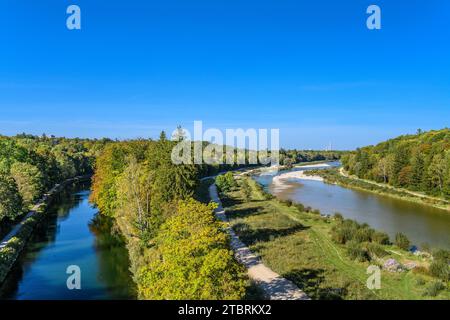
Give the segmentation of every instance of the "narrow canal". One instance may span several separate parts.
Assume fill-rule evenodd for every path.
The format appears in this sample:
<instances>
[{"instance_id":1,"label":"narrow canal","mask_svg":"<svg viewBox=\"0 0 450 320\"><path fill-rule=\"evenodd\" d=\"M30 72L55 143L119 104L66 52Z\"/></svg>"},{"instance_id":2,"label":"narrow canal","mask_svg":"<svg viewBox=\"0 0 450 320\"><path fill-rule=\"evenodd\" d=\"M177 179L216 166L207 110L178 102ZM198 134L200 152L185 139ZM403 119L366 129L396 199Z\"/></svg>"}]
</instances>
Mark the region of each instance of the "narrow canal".
<instances>
[{"instance_id":1,"label":"narrow canal","mask_svg":"<svg viewBox=\"0 0 450 320\"><path fill-rule=\"evenodd\" d=\"M50 207L48 216L35 231L27 246L20 256L13 269L0 289L0 299L134 299L135 291L129 270L129 259L123 240L114 230L112 220L99 214L97 210L88 201L90 192L89 185L85 184L70 188L60 194ZM81 289L68 289L67 280L70 275L66 273L68 266L79 266L81 273L80 281Z\"/></svg>"}]
</instances>

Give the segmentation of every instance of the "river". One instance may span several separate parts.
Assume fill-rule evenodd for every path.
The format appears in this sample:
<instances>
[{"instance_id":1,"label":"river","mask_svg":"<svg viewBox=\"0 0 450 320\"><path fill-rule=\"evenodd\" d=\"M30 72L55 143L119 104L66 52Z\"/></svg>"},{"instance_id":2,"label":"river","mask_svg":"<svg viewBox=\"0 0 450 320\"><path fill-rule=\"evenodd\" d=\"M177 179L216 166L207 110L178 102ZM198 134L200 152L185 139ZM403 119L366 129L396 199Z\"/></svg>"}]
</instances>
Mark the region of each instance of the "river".
<instances>
[{"instance_id":1,"label":"river","mask_svg":"<svg viewBox=\"0 0 450 320\"><path fill-rule=\"evenodd\" d=\"M359 190L348 189L337 185L328 184L319 181L303 180L291 180L282 188L276 187L272 182L273 177L279 173L269 172L261 175L253 177L266 188L269 192L282 199L288 199L320 210L322 214L333 214L337 212L341 213L344 217L352 219L362 223L367 223L373 228L384 231L393 239L398 231L406 234L412 243L419 246L425 242L433 247L450 248L450 212L425 205Z\"/></svg>"},{"instance_id":2,"label":"river","mask_svg":"<svg viewBox=\"0 0 450 320\"><path fill-rule=\"evenodd\" d=\"M101 216L95 208L89 204L89 184L70 188L60 194L49 208L48 215L35 231L28 244L0 289L0 299L133 299L135 290L129 270L129 259L123 240L112 232L112 220L107 217ZM67 281L70 274L66 274L67 267L72 265L79 266L81 273L81 289L68 290Z\"/></svg>"}]
</instances>

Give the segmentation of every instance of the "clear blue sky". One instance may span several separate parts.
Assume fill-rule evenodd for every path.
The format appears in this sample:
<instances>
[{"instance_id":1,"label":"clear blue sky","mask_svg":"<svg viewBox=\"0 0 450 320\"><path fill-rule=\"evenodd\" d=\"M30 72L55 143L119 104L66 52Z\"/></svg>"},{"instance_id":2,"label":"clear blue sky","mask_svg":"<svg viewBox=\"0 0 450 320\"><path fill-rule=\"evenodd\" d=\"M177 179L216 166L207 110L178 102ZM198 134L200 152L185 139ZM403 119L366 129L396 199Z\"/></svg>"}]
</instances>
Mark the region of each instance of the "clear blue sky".
<instances>
[{"instance_id":1,"label":"clear blue sky","mask_svg":"<svg viewBox=\"0 0 450 320\"><path fill-rule=\"evenodd\" d=\"M228 128L280 128L282 146L289 148L322 148L331 141L336 148L345 149L374 143L404 133L413 133L417 128L428 129L450 126L450 0L370 0L311 1L291 0L114 0L0 0L0 134L12 135L21 132L86 137L110 137L115 138L156 137L161 129L172 131L178 123L190 129L194 120L202 120L207 127ZM69 4L78 4L82 11L82 31L70 31L65 28L66 9ZM371 31L366 28L366 7L375 3L382 8L382 31Z\"/></svg>"}]
</instances>

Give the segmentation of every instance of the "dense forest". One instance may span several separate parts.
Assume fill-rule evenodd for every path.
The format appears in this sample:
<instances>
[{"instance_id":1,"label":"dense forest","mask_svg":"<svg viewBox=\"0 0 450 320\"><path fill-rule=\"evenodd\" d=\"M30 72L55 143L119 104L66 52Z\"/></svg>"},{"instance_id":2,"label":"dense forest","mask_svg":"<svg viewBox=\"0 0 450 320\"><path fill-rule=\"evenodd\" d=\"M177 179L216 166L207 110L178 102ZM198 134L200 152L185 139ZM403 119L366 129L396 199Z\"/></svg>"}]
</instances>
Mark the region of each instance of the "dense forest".
<instances>
[{"instance_id":1,"label":"dense forest","mask_svg":"<svg viewBox=\"0 0 450 320\"><path fill-rule=\"evenodd\" d=\"M440 130L425 132L419 131L414 135L405 135L380 143L375 146L370 146L358 149L354 152L342 155L342 162L345 170L361 178L387 183L393 186L406 188L410 190L422 192L432 195L450 198L450 128Z\"/></svg>"},{"instance_id":2,"label":"dense forest","mask_svg":"<svg viewBox=\"0 0 450 320\"><path fill-rule=\"evenodd\" d=\"M237 263L229 246L229 238L221 222L214 218L214 205L196 201L201 178L248 166L250 151L244 151L246 162L242 164L174 164L171 157L172 151L176 144L185 138L181 133L170 141L163 131L158 140L140 139L123 141L57 138L53 136L35 136L23 134L12 137L0 136L0 229L0 234L7 232L33 205L42 195L56 184L77 176L93 174L91 200L103 215L113 217L117 228L126 240L130 258L131 268L140 299L240 299L244 297L249 283L242 266ZM337 159L340 154L309 151L282 151L281 155L285 163ZM243 155L236 148L235 161ZM203 150L210 144L203 142Z\"/></svg>"},{"instance_id":3,"label":"dense forest","mask_svg":"<svg viewBox=\"0 0 450 320\"><path fill-rule=\"evenodd\" d=\"M242 268L235 260L229 246L229 239L221 223L214 218L214 205L206 205L195 200L197 187L201 178L245 166L220 164L214 165L172 164L171 153L177 141L184 139L181 135L173 141L167 139L163 131L159 140L133 140L113 143L106 146L96 161L96 166L92 188L91 201L96 204L102 213L114 217L121 232L125 236L130 256L131 268L137 286L139 298L148 299L239 299L244 297L248 283ZM317 154L307 160L322 159L323 155ZM246 153L246 164L250 154Z\"/></svg>"},{"instance_id":4,"label":"dense forest","mask_svg":"<svg viewBox=\"0 0 450 320\"><path fill-rule=\"evenodd\" d=\"M118 142L107 145L97 160L95 174L93 180L91 201L95 203L103 214L114 217L121 232L126 238L130 257L131 269L137 286L139 298L148 299L241 299L245 293L246 279L241 266L237 264L229 247L229 239L221 224L215 220L213 204L207 205L194 200L194 193L201 177L234 167L224 165L210 166L204 165L184 164L176 165L172 163L171 152L177 142L168 140L163 132L158 140L137 140Z\"/></svg>"},{"instance_id":5,"label":"dense forest","mask_svg":"<svg viewBox=\"0 0 450 320\"><path fill-rule=\"evenodd\" d=\"M333 151L311 150L290 150L280 149L280 164L288 167L298 163L304 162L325 161L332 161L339 160L343 154L347 153L343 151Z\"/></svg>"},{"instance_id":6,"label":"dense forest","mask_svg":"<svg viewBox=\"0 0 450 320\"><path fill-rule=\"evenodd\" d=\"M13 137L0 136L0 235L5 226L17 219L20 215L28 210L35 200L41 197L44 192L52 188L55 184L76 176L92 173L95 157L109 140L90 140L61 138L21 134Z\"/></svg>"}]
</instances>

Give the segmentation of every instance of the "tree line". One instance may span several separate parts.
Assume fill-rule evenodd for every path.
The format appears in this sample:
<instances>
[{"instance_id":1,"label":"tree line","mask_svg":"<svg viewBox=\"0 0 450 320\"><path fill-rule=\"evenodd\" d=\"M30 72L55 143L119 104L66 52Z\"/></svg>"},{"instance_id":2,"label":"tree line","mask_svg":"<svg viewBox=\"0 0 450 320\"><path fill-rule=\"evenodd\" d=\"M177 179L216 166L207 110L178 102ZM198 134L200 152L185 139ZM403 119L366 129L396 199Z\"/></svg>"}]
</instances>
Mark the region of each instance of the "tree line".
<instances>
[{"instance_id":1,"label":"tree line","mask_svg":"<svg viewBox=\"0 0 450 320\"><path fill-rule=\"evenodd\" d=\"M235 260L229 245L229 238L221 222L217 221L214 216L214 204L207 205L194 200L194 193L202 177L238 167L231 165L213 165L173 164L171 157L172 150L178 141L170 141L163 131L158 140L132 140L112 143L106 146L97 158L92 187L91 201L97 205L101 213L113 217L126 240L130 258L131 269L140 299L239 299L244 296L246 283L244 270Z\"/></svg>"},{"instance_id":2,"label":"tree line","mask_svg":"<svg viewBox=\"0 0 450 320\"><path fill-rule=\"evenodd\" d=\"M92 173L95 156L109 140L94 140L61 138L21 134L13 137L0 136L0 231L28 210L33 203L57 183L76 176Z\"/></svg>"},{"instance_id":3,"label":"tree line","mask_svg":"<svg viewBox=\"0 0 450 320\"><path fill-rule=\"evenodd\" d=\"M402 187L410 190L424 192L428 194L448 198L450 197L450 129L446 129L423 132L419 129L415 135L405 135L371 146L360 148L353 152L346 154L341 158L345 170L361 178L389 184L396 187Z\"/></svg>"},{"instance_id":4,"label":"tree line","mask_svg":"<svg viewBox=\"0 0 450 320\"><path fill-rule=\"evenodd\" d=\"M345 151L336 151L314 150L292 150L280 149L280 164L288 167L298 163L306 162L323 161L335 161L340 159L343 154L345 154Z\"/></svg>"}]
</instances>

